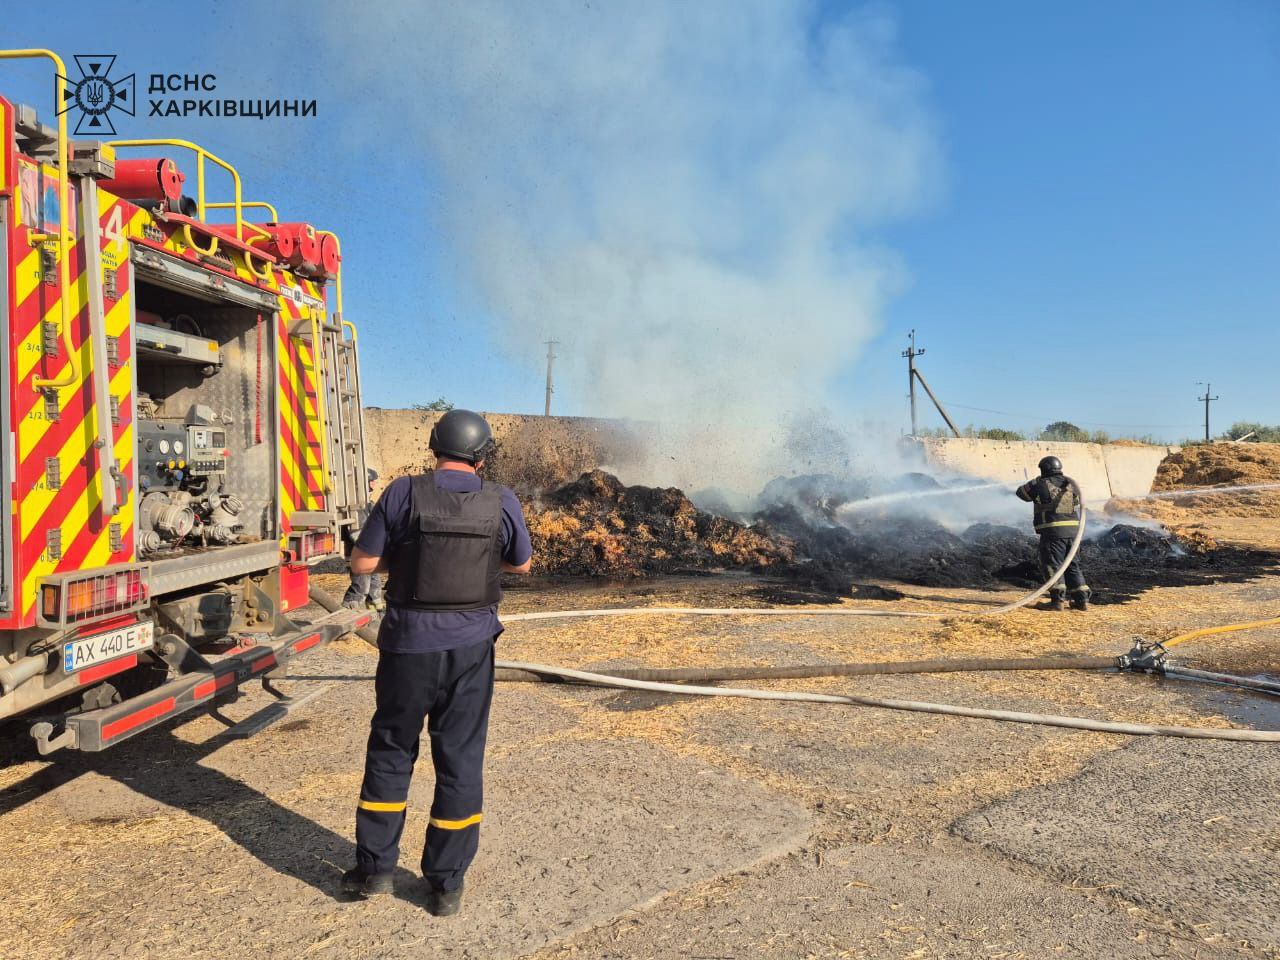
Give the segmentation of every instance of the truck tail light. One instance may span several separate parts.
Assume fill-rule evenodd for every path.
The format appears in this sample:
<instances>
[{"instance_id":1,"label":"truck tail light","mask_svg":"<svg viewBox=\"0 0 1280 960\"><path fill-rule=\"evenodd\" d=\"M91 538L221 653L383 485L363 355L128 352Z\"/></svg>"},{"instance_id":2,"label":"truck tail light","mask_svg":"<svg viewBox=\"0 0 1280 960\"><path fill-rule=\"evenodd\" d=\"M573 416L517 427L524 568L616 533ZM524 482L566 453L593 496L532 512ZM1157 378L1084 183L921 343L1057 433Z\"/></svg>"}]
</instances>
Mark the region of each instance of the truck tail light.
<instances>
[{"instance_id":1,"label":"truck tail light","mask_svg":"<svg viewBox=\"0 0 1280 960\"><path fill-rule=\"evenodd\" d=\"M323 530L299 530L290 535L290 550L296 562L307 563L337 554L337 541L334 532Z\"/></svg>"},{"instance_id":2,"label":"truck tail light","mask_svg":"<svg viewBox=\"0 0 1280 960\"><path fill-rule=\"evenodd\" d=\"M130 566L94 574L75 574L55 580L45 580L40 587L39 619L47 626L61 627L130 612L146 605L150 597L148 567Z\"/></svg>"}]
</instances>

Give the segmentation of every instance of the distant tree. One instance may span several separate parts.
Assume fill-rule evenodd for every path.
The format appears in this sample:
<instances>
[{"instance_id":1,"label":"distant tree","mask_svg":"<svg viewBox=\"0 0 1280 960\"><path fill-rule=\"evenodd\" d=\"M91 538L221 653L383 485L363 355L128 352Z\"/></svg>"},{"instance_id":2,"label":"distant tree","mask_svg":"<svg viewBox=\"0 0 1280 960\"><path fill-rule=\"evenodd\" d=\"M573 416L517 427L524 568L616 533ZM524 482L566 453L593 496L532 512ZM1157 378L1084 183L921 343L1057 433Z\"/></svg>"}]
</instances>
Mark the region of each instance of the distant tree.
<instances>
[{"instance_id":1,"label":"distant tree","mask_svg":"<svg viewBox=\"0 0 1280 960\"><path fill-rule=\"evenodd\" d=\"M446 412L454 409L454 404L443 397L440 397L430 403L424 404L416 403L411 405L411 409L419 411Z\"/></svg>"},{"instance_id":2,"label":"distant tree","mask_svg":"<svg viewBox=\"0 0 1280 960\"><path fill-rule=\"evenodd\" d=\"M1067 421L1057 421L1047 425L1040 433L1038 439L1048 441L1087 442L1091 439L1087 432L1074 424Z\"/></svg>"},{"instance_id":3,"label":"distant tree","mask_svg":"<svg viewBox=\"0 0 1280 960\"><path fill-rule=\"evenodd\" d=\"M1236 422L1225 433L1223 439L1230 440L1237 440L1249 435L1249 442L1280 443L1280 426L1272 426L1254 422Z\"/></svg>"},{"instance_id":4,"label":"distant tree","mask_svg":"<svg viewBox=\"0 0 1280 960\"><path fill-rule=\"evenodd\" d=\"M1022 441L1026 439L1025 435L1020 432L999 427L991 428L983 426L977 430L976 435L978 438L1006 441Z\"/></svg>"}]
</instances>

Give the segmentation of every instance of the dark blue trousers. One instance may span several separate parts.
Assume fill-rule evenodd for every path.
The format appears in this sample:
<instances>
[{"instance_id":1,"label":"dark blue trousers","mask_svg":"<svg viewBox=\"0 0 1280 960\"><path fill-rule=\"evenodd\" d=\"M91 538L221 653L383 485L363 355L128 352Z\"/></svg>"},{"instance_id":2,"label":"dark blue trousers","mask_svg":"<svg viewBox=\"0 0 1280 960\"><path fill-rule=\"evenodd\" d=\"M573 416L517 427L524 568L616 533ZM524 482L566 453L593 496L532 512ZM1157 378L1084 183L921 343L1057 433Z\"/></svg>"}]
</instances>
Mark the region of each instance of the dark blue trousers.
<instances>
[{"instance_id":1,"label":"dark blue trousers","mask_svg":"<svg viewBox=\"0 0 1280 960\"><path fill-rule=\"evenodd\" d=\"M409 789L425 719L428 731L435 776L435 790L422 860L422 873L430 886L443 891L458 888L477 851L483 800L483 763L494 678L494 642L489 641L446 651L416 654L380 653L375 682L377 707L372 720L356 822L357 865L367 873L388 873L396 869Z\"/></svg>"},{"instance_id":2,"label":"dark blue trousers","mask_svg":"<svg viewBox=\"0 0 1280 960\"><path fill-rule=\"evenodd\" d=\"M1039 544L1039 560L1042 580L1046 580L1061 567L1070 551L1072 539L1064 537L1041 536ZM1073 594L1088 590L1078 555L1067 569L1062 580L1058 581L1049 591L1051 597L1062 597L1069 589Z\"/></svg>"}]
</instances>

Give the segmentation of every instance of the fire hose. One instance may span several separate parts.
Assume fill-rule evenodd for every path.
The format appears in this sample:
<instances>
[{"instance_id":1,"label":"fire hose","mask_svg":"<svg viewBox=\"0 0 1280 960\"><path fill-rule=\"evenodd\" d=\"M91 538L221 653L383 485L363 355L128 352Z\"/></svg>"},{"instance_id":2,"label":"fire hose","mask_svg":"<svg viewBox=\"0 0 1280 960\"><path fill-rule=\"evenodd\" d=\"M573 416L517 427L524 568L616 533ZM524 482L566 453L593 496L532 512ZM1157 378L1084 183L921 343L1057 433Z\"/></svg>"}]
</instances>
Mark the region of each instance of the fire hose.
<instances>
[{"instance_id":1,"label":"fire hose","mask_svg":"<svg viewBox=\"0 0 1280 960\"><path fill-rule=\"evenodd\" d=\"M1132 669L1224 682L1247 680L1244 685L1280 694L1280 685L1166 666L1162 645L1140 645L1122 657L1090 656L918 661L776 667L625 669L603 674L526 662L495 661L497 681L574 682L606 687L695 696L715 696L795 702L827 703L1042 725L1135 736L1164 736L1235 741L1280 743L1280 731L1136 724L1069 716L964 707L951 704L857 696L692 685L686 681L710 681L1003 670L1087 670ZM505 622L647 615L742 616L891 616L936 619L969 618L978 619L1002 615L1034 602L1061 579L1079 551L1085 533L1085 512L1082 506L1080 524L1064 562L1041 586L1015 601L987 611L951 612L779 607L751 608L637 607L535 612L505 616ZM1209 634L1280 622L1276 620L1197 631L1173 639L1170 644ZM311 588L310 599L329 611L340 605L323 590ZM377 634L368 626L356 631L359 637L377 648Z\"/></svg>"},{"instance_id":2,"label":"fire hose","mask_svg":"<svg viewBox=\"0 0 1280 960\"><path fill-rule=\"evenodd\" d=\"M1002 615L1034 602L1060 580L1076 556L1083 541L1086 523L1086 511L1082 505L1080 524L1063 564L1042 585L1015 601L987 611L961 611L953 612L855 609L843 608L747 607L698 608L688 607L633 607L529 612L505 616L503 623L558 619L652 615L739 616L865 616L923 618L927 619L982 618ZM320 588L310 589L310 599L329 612L336 610L340 604ZM367 626L356 631L357 635L376 647L377 635L373 627Z\"/></svg>"},{"instance_id":3,"label":"fire hose","mask_svg":"<svg viewBox=\"0 0 1280 960\"><path fill-rule=\"evenodd\" d=\"M835 695L740 688L714 687L635 680L622 677L527 663L500 661L501 666L509 669L575 680L601 686L696 696L718 696L781 701L840 704L1051 726L1100 732L1140 736L1160 736L1252 742L1280 743L1280 731L1174 726L1128 723L1059 715L964 707L949 704L848 695Z\"/></svg>"}]
</instances>

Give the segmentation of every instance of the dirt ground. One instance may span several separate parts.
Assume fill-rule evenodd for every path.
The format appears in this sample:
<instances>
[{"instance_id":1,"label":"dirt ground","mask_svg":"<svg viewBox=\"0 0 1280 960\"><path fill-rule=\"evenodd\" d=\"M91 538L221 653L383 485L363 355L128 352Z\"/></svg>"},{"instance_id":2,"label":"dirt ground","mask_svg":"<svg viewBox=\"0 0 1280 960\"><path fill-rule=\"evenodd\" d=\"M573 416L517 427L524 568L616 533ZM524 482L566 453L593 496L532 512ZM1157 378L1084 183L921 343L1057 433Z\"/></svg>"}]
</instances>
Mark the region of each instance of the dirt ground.
<instances>
[{"instance_id":1,"label":"dirt ground","mask_svg":"<svg viewBox=\"0 0 1280 960\"><path fill-rule=\"evenodd\" d=\"M438 921L423 911L414 876L431 793L430 769L421 768L413 789L396 896L352 903L335 894L338 874L353 862L353 817L372 696L373 650L353 637L298 661L287 692L320 695L251 738L233 738L220 718L207 714L140 736L105 754L34 758L10 731L0 797L0 958L535 958L1253 958L1280 958L1280 747L1115 735L841 706L662 696L565 686L501 683L494 702L482 844L461 917ZM1250 541L1278 554L1176 585L1159 585L1085 614L1024 610L995 621L796 617L660 618L513 623L500 642L500 658L579 666L808 663L1068 652L1121 654L1137 635L1157 639L1202 626L1276 615L1280 573L1280 521L1252 521ZM761 684L773 689L843 692L1128 720L1280 729L1278 701L1137 675L1044 672L890 676ZM626 584L536 584L509 591L506 612L629 604L758 605L770 585L745 574L673 578ZM1208 638L1177 649L1184 662L1240 673L1276 673L1278 629ZM973 609L1017 594L897 586L905 600L845 600L857 606ZM270 703L256 690L220 712L241 721Z\"/></svg>"}]
</instances>

